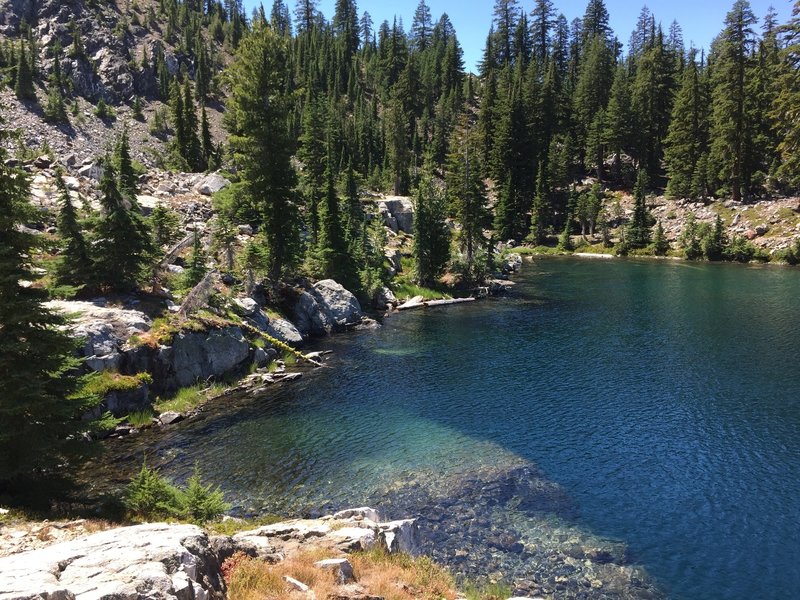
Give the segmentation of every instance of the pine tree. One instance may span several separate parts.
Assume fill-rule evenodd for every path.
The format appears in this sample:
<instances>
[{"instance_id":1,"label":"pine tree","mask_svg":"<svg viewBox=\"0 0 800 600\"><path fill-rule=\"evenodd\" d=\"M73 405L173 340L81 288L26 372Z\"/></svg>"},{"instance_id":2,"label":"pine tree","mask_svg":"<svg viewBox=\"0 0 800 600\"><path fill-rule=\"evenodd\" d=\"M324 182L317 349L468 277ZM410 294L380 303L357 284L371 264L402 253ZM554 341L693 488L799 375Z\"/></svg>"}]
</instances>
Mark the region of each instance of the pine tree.
<instances>
[{"instance_id":1,"label":"pine tree","mask_svg":"<svg viewBox=\"0 0 800 600\"><path fill-rule=\"evenodd\" d=\"M423 285L434 283L443 272L449 260L450 248L450 233L445 222L446 214L446 203L440 192L435 188L430 165L425 166L414 200L415 205L414 226L414 244L413 253L416 280Z\"/></svg>"},{"instance_id":2,"label":"pine tree","mask_svg":"<svg viewBox=\"0 0 800 600\"><path fill-rule=\"evenodd\" d=\"M153 252L149 228L134 204L130 210L126 208L124 199L118 187L117 176L111 159L107 157L103 162L103 174L100 184L100 188L103 195L101 200L103 214L95 228L95 241L93 255L95 276L100 285L116 291L125 291L136 288L138 282L142 280Z\"/></svg>"},{"instance_id":3,"label":"pine tree","mask_svg":"<svg viewBox=\"0 0 800 600\"><path fill-rule=\"evenodd\" d=\"M777 93L772 114L777 134L780 140L777 150L783 158L778 173L796 187L800 187L800 80L797 76L797 70L800 63L800 1L796 1L792 13L792 18L784 27L784 43L780 53L777 81Z\"/></svg>"},{"instance_id":4,"label":"pine tree","mask_svg":"<svg viewBox=\"0 0 800 600\"><path fill-rule=\"evenodd\" d=\"M656 225L656 228L653 235L653 249L656 256L664 256L668 253L670 246L665 234L661 221L659 220Z\"/></svg>"},{"instance_id":5,"label":"pine tree","mask_svg":"<svg viewBox=\"0 0 800 600\"><path fill-rule=\"evenodd\" d=\"M206 256L202 245L201 236L196 228L193 235L193 242L192 249L187 267L184 274L184 282L189 287L193 287L199 283L203 278L208 270L206 264Z\"/></svg>"},{"instance_id":6,"label":"pine tree","mask_svg":"<svg viewBox=\"0 0 800 600\"><path fill-rule=\"evenodd\" d=\"M425 0L420 0L414 14L411 30L411 40L414 48L420 52L424 52L428 47L430 43L433 30L432 18L430 9Z\"/></svg>"},{"instance_id":7,"label":"pine tree","mask_svg":"<svg viewBox=\"0 0 800 600\"><path fill-rule=\"evenodd\" d=\"M725 19L725 29L715 41L713 49L713 68L712 81L714 86L712 96L713 114L711 124L711 154L715 170L724 185L729 186L735 201L741 201L743 187L750 177L745 160L745 137L749 129L749 116L746 112L746 75L751 57L754 34L752 28L756 20L746 0L737 0Z\"/></svg>"},{"instance_id":8,"label":"pine tree","mask_svg":"<svg viewBox=\"0 0 800 600\"><path fill-rule=\"evenodd\" d=\"M682 76L681 86L677 94L672 112L671 121L665 143L665 161L669 180L667 186L667 196L674 198L698 198L694 184L695 170L702 155L707 152L708 138L709 98L705 83L705 79L696 60L696 50L690 49L688 60Z\"/></svg>"},{"instance_id":9,"label":"pine tree","mask_svg":"<svg viewBox=\"0 0 800 600\"><path fill-rule=\"evenodd\" d=\"M29 218L31 209L27 201L29 190L25 173L5 165L4 143L0 143L0 237L4 241L0 246L0 346L3 350L0 357L0 418L0 495L6 498L19 498L32 489L31 481L63 475L70 461L87 447L80 439L80 433L86 424L79 418L92 404L77 394L78 384L75 374L74 343L63 330L64 320L44 307L46 292L38 287L22 284L37 278L31 270L29 257L36 241L35 237L18 227ZM6 137L0 127L0 138Z\"/></svg>"},{"instance_id":10,"label":"pine tree","mask_svg":"<svg viewBox=\"0 0 800 600\"><path fill-rule=\"evenodd\" d=\"M203 106L201 112L201 152L202 156L201 165L202 170L212 170L218 167L217 162L216 149L214 145L207 114L205 106Z\"/></svg>"},{"instance_id":11,"label":"pine tree","mask_svg":"<svg viewBox=\"0 0 800 600\"><path fill-rule=\"evenodd\" d=\"M129 198L134 199L138 189L138 177L134 169L130 151L129 135L127 125L125 125L116 143L113 158L113 164L118 174L118 188L121 193Z\"/></svg>"},{"instance_id":12,"label":"pine tree","mask_svg":"<svg viewBox=\"0 0 800 600\"><path fill-rule=\"evenodd\" d=\"M47 101L44 110L44 116L46 121L56 123L68 121L63 95L58 85L52 84L48 90Z\"/></svg>"},{"instance_id":13,"label":"pine tree","mask_svg":"<svg viewBox=\"0 0 800 600\"><path fill-rule=\"evenodd\" d=\"M617 67L611 89L609 102L605 114L605 127L602 137L603 142L614 155L614 177L620 181L622 174L622 163L621 156L623 152L629 151L634 134L633 115L631 111L630 86L627 66L621 63Z\"/></svg>"},{"instance_id":14,"label":"pine tree","mask_svg":"<svg viewBox=\"0 0 800 600\"><path fill-rule=\"evenodd\" d=\"M89 250L78 219L78 214L60 171L56 178L60 208L58 223L58 229L62 244L60 260L56 272L56 277L59 284L74 286L81 286L90 280L92 266L89 254Z\"/></svg>"},{"instance_id":15,"label":"pine tree","mask_svg":"<svg viewBox=\"0 0 800 600\"><path fill-rule=\"evenodd\" d=\"M639 169L636 182L634 189L634 196L635 202L633 215L629 224L626 236L626 244L631 248L645 248L651 243L651 222L652 218L646 205L646 190L648 183L648 178L645 170Z\"/></svg>"},{"instance_id":16,"label":"pine tree","mask_svg":"<svg viewBox=\"0 0 800 600\"><path fill-rule=\"evenodd\" d=\"M243 179L250 198L260 206L267 248L264 269L272 280L276 281L296 264L299 253L299 218L292 191L295 186L295 175L291 164L292 148L286 125L289 112L289 99L286 95L286 40L268 27L256 26L250 35L243 40L230 71L231 93L226 125L231 134L230 140L236 164L241 166Z\"/></svg>"},{"instance_id":17,"label":"pine tree","mask_svg":"<svg viewBox=\"0 0 800 600\"><path fill-rule=\"evenodd\" d=\"M478 281L483 275L477 265L478 254L487 245L483 233L489 219L485 186L480 175L478 137L477 129L469 121L468 114L464 113L460 119L459 124L453 131L447 163L445 177L447 197L453 213L461 225L458 239L461 250L465 258L465 274L468 281Z\"/></svg>"},{"instance_id":18,"label":"pine tree","mask_svg":"<svg viewBox=\"0 0 800 600\"><path fill-rule=\"evenodd\" d=\"M14 90L16 97L20 100L35 100L36 96L35 91L30 63L27 57L24 40L21 40L16 71L16 77Z\"/></svg>"}]
</instances>

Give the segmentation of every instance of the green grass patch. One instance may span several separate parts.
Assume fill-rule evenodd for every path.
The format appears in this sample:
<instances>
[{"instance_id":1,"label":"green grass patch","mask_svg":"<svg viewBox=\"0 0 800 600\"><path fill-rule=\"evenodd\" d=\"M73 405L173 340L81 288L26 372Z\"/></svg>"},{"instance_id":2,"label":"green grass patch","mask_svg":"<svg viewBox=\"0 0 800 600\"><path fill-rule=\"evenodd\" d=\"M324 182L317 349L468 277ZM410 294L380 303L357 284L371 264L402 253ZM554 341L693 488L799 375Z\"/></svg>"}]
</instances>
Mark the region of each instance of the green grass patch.
<instances>
[{"instance_id":1,"label":"green grass patch","mask_svg":"<svg viewBox=\"0 0 800 600\"><path fill-rule=\"evenodd\" d=\"M445 298L449 300L452 296L440 289L436 289L427 287L420 286L411 282L402 280L394 281L393 290L395 294L400 301L411 299L417 296L421 296L426 300L433 300Z\"/></svg>"},{"instance_id":2,"label":"green grass patch","mask_svg":"<svg viewBox=\"0 0 800 600\"><path fill-rule=\"evenodd\" d=\"M608 247L604 246L602 242L594 244L588 244L575 250L582 253L591 254L614 254L615 250L613 247Z\"/></svg>"},{"instance_id":3,"label":"green grass patch","mask_svg":"<svg viewBox=\"0 0 800 600\"><path fill-rule=\"evenodd\" d=\"M220 395L226 390L226 385L219 383L208 385L204 383L189 387L180 389L174 396L164 399L158 398L155 403L155 408L160 412L172 412L185 413L198 407L206 402L213 397Z\"/></svg>"},{"instance_id":4,"label":"green grass patch","mask_svg":"<svg viewBox=\"0 0 800 600\"><path fill-rule=\"evenodd\" d=\"M85 382L79 394L82 396L93 396L104 397L113 392L125 392L135 390L144 384L152 384L152 378L149 373L141 373L131 376L127 376L108 371L101 372L92 374L85 378Z\"/></svg>"},{"instance_id":5,"label":"green grass patch","mask_svg":"<svg viewBox=\"0 0 800 600\"><path fill-rule=\"evenodd\" d=\"M126 419L129 424L134 427L139 428L145 427L151 425L154 414L152 410L148 409L147 410L139 411L129 414Z\"/></svg>"}]
</instances>

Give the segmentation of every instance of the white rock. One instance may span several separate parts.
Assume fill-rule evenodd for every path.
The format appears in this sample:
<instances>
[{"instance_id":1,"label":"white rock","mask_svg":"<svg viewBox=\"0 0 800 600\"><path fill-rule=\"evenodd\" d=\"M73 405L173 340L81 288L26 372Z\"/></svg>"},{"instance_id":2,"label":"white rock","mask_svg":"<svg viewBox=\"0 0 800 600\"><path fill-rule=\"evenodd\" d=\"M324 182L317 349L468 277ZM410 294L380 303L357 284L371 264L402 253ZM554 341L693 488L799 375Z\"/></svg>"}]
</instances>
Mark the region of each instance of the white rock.
<instances>
[{"instance_id":1,"label":"white rock","mask_svg":"<svg viewBox=\"0 0 800 600\"><path fill-rule=\"evenodd\" d=\"M318 561L314 565L322 570L333 570L337 585L345 585L356 580L355 579L353 568L350 562L344 558L335 558Z\"/></svg>"},{"instance_id":2,"label":"white rock","mask_svg":"<svg viewBox=\"0 0 800 600\"><path fill-rule=\"evenodd\" d=\"M225 188L231 184L231 182L217 173L212 173L203 179L195 188L200 194L209 196Z\"/></svg>"}]
</instances>

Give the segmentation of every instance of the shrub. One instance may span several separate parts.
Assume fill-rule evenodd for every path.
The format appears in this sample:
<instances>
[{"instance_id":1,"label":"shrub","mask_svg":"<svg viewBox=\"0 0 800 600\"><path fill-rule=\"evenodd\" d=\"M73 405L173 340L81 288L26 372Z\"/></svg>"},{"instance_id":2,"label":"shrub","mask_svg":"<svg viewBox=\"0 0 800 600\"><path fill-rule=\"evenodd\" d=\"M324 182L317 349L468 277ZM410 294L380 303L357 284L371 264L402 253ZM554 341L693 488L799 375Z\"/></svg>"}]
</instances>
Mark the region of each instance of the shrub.
<instances>
[{"instance_id":1,"label":"shrub","mask_svg":"<svg viewBox=\"0 0 800 600\"><path fill-rule=\"evenodd\" d=\"M126 488L123 499L124 506L130 515L136 519L147 520L174 518L200 523L213 520L221 516L231 506L224 502L222 490L202 483L199 469L196 465L193 475L188 480L186 489L182 490L171 484L156 471L143 464L139 472Z\"/></svg>"},{"instance_id":2,"label":"shrub","mask_svg":"<svg viewBox=\"0 0 800 600\"><path fill-rule=\"evenodd\" d=\"M187 488L178 496L181 516L196 523L201 523L214 520L230 509L230 505L224 502L224 497L222 492L219 488L213 489L211 484L202 485L199 467L195 465L194 474L189 478Z\"/></svg>"},{"instance_id":3,"label":"shrub","mask_svg":"<svg viewBox=\"0 0 800 600\"><path fill-rule=\"evenodd\" d=\"M143 519L165 518L178 516L180 490L170 484L153 469L148 468L144 463L139 472L130 483L126 489L123 502L126 508L132 516Z\"/></svg>"}]
</instances>

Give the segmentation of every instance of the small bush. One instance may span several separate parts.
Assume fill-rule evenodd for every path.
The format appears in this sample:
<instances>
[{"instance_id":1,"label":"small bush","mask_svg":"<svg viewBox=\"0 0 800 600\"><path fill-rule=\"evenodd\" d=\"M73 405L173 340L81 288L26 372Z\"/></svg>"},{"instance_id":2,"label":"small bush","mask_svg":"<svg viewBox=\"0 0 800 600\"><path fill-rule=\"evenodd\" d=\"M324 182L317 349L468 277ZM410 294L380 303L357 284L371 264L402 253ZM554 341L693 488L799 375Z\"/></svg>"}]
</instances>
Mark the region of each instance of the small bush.
<instances>
[{"instance_id":1,"label":"small bush","mask_svg":"<svg viewBox=\"0 0 800 600\"><path fill-rule=\"evenodd\" d=\"M143 464L139 472L127 487L124 494L123 503L131 517L142 520L173 518L199 523L217 519L231 506L224 502L223 492L218 488L214 489L211 485L203 485L199 469L196 465L195 471L189 479L186 489L182 490L171 484L156 471Z\"/></svg>"},{"instance_id":2,"label":"small bush","mask_svg":"<svg viewBox=\"0 0 800 600\"><path fill-rule=\"evenodd\" d=\"M181 516L196 523L202 523L216 519L226 511L230 509L230 505L224 502L224 496L219 487L213 489L211 484L207 485L202 485L199 467L195 465L194 474L189 478L187 487L178 497Z\"/></svg>"},{"instance_id":3,"label":"small bush","mask_svg":"<svg viewBox=\"0 0 800 600\"><path fill-rule=\"evenodd\" d=\"M130 483L126 489L123 502L126 508L132 516L143 520L176 517L178 513L180 490L170 484L153 469L148 468L144 463L139 472Z\"/></svg>"}]
</instances>

